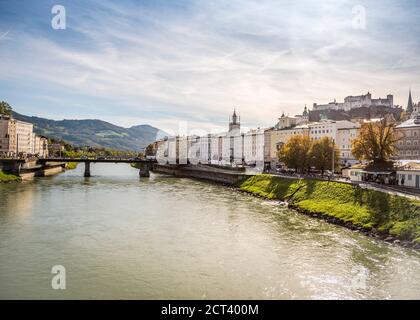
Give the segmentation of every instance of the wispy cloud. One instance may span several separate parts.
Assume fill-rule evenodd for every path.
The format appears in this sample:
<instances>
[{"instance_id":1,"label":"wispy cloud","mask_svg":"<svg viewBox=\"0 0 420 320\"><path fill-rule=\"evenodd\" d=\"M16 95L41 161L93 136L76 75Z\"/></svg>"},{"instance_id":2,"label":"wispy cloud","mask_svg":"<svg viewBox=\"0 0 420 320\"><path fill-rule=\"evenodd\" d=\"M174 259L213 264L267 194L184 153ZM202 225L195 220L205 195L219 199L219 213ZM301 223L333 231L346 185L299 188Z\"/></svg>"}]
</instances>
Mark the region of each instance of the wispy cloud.
<instances>
[{"instance_id":1,"label":"wispy cloud","mask_svg":"<svg viewBox=\"0 0 420 320\"><path fill-rule=\"evenodd\" d=\"M250 126L272 125L283 110L289 114L300 113L305 103L322 102L370 90L375 95L395 94L397 103L405 104L407 87L420 88L420 80L417 76L420 70L418 34L420 25L414 18L420 9L415 2L384 1L380 2L363 1L367 14L367 25L365 30L352 29L352 7L361 3L354 1L234 1L155 1L93 2L65 1L68 29L55 31L49 27L49 6L45 5L23 10L10 6L8 11L20 15L35 14L37 23L23 25L5 16L0 31L12 29L0 43L0 67L3 74L0 84L7 84L8 91L0 89L0 94L23 112L49 115L56 118L93 116L128 125L139 123L148 123L167 129L174 129L178 121L187 120L191 126L208 128L223 125L234 106L238 108L244 122ZM63 107L52 108L58 104Z\"/></svg>"}]
</instances>

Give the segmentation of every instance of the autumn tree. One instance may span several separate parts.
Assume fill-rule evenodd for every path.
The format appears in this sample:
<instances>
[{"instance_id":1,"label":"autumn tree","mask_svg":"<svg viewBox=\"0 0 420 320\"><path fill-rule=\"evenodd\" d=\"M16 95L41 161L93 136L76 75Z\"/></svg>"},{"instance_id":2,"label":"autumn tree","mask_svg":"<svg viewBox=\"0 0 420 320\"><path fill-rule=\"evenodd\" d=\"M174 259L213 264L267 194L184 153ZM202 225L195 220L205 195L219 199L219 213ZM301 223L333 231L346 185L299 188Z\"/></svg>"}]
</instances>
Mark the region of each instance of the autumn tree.
<instances>
[{"instance_id":1,"label":"autumn tree","mask_svg":"<svg viewBox=\"0 0 420 320\"><path fill-rule=\"evenodd\" d=\"M316 140L312 143L310 155L310 160L311 166L315 166L315 169L320 170L323 174L325 170L332 170L332 165L333 157L334 155L334 165L335 170L340 166L340 161L339 150L335 145L332 139L328 137L323 137L322 139ZM335 152L333 156L333 151Z\"/></svg>"},{"instance_id":2,"label":"autumn tree","mask_svg":"<svg viewBox=\"0 0 420 320\"><path fill-rule=\"evenodd\" d=\"M145 155L148 156L152 156L156 155L156 143L152 143L148 145L145 150Z\"/></svg>"},{"instance_id":3,"label":"autumn tree","mask_svg":"<svg viewBox=\"0 0 420 320\"><path fill-rule=\"evenodd\" d=\"M311 142L308 136L302 135L295 135L290 138L280 149L278 153L278 157L280 161L284 162L287 167L296 169L296 171L300 170L303 171L310 167L310 160Z\"/></svg>"},{"instance_id":4,"label":"autumn tree","mask_svg":"<svg viewBox=\"0 0 420 320\"><path fill-rule=\"evenodd\" d=\"M365 123L361 126L359 137L352 141L352 154L359 160L363 160L371 162L372 165L376 167L389 163L390 157L396 154L396 143L401 138L395 128L396 124L390 118L386 117L379 121L373 122L373 121Z\"/></svg>"}]
</instances>

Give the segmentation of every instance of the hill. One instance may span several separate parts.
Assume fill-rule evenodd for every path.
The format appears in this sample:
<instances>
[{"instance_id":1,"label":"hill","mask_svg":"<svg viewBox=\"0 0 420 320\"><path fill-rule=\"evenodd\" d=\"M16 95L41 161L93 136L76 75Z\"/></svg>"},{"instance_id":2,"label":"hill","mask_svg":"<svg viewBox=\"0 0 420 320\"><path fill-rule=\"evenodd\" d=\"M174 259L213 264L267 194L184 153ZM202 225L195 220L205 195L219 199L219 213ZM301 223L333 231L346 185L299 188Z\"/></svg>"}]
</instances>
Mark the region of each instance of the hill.
<instances>
[{"instance_id":1,"label":"hill","mask_svg":"<svg viewBox=\"0 0 420 320\"><path fill-rule=\"evenodd\" d=\"M154 127L149 125L139 125L128 128L121 127L104 121L95 119L77 120L64 120L58 121L32 116L28 116L13 112L14 119L29 122L34 124L34 130L36 134L47 136L48 138L62 139L76 146L85 146L110 148L118 150L131 151L141 151L150 143L165 135L165 133Z\"/></svg>"}]
</instances>

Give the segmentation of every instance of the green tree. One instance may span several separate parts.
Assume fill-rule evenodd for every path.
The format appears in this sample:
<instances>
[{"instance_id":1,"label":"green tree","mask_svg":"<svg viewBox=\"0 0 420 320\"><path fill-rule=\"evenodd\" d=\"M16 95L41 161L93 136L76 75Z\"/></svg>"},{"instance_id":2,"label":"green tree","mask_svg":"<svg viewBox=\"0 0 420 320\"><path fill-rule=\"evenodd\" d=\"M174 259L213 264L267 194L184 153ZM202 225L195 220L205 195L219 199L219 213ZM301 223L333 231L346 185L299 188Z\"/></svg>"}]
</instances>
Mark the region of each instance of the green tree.
<instances>
[{"instance_id":1,"label":"green tree","mask_svg":"<svg viewBox=\"0 0 420 320\"><path fill-rule=\"evenodd\" d=\"M297 135L291 137L281 148L278 153L279 160L283 162L287 167L296 169L296 171L303 171L310 167L310 160L311 142L308 136L302 135Z\"/></svg>"},{"instance_id":2,"label":"green tree","mask_svg":"<svg viewBox=\"0 0 420 320\"><path fill-rule=\"evenodd\" d=\"M334 150L334 167L335 169L339 168L340 163L339 152L338 148L335 145L332 139L328 137L324 137L319 140L313 141L311 149L311 165L315 167L316 169L321 171L323 176L325 170L332 170L332 166L333 152Z\"/></svg>"},{"instance_id":3,"label":"green tree","mask_svg":"<svg viewBox=\"0 0 420 320\"><path fill-rule=\"evenodd\" d=\"M1 101L0 104L0 114L9 115L11 115L13 110L11 106L6 102L5 101Z\"/></svg>"}]
</instances>

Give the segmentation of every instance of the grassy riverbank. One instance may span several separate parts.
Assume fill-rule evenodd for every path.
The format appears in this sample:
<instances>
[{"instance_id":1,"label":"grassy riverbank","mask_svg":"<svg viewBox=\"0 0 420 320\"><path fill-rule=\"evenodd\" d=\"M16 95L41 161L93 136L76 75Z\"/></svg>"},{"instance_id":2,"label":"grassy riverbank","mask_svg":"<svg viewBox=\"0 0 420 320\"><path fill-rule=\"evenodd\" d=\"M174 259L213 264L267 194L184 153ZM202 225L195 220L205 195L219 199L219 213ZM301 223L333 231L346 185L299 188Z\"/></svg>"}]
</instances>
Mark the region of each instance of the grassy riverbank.
<instances>
[{"instance_id":1,"label":"grassy riverbank","mask_svg":"<svg viewBox=\"0 0 420 320\"><path fill-rule=\"evenodd\" d=\"M343 224L361 228L366 231L380 234L385 236L389 235L397 239L410 242L416 245L420 245L420 202L403 197L391 195L383 192L363 189L353 185L343 183L312 180L303 180L282 178L264 174L254 176L240 183L238 187L242 190L269 199L288 201L291 207L309 214L319 214Z\"/></svg>"},{"instance_id":2,"label":"grassy riverbank","mask_svg":"<svg viewBox=\"0 0 420 320\"><path fill-rule=\"evenodd\" d=\"M76 162L68 162L67 164L66 162L66 167L64 167L68 170L76 169L78 165L78 163Z\"/></svg>"},{"instance_id":3,"label":"grassy riverbank","mask_svg":"<svg viewBox=\"0 0 420 320\"><path fill-rule=\"evenodd\" d=\"M15 182L21 181L21 178L15 175L6 173L1 170L0 171L0 183Z\"/></svg>"},{"instance_id":4,"label":"grassy riverbank","mask_svg":"<svg viewBox=\"0 0 420 320\"><path fill-rule=\"evenodd\" d=\"M131 167L138 169L140 169L140 164L138 163L130 163Z\"/></svg>"}]
</instances>

